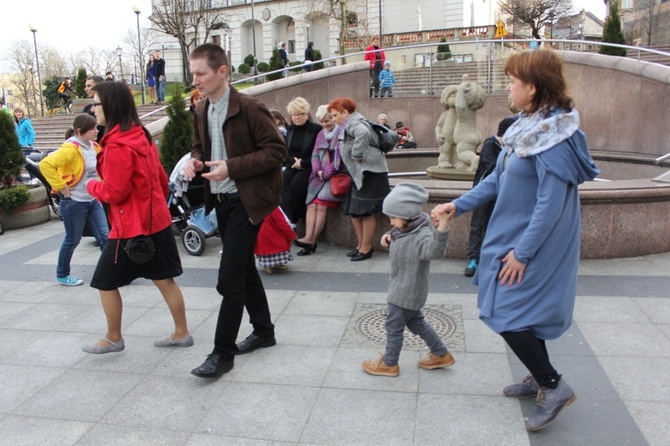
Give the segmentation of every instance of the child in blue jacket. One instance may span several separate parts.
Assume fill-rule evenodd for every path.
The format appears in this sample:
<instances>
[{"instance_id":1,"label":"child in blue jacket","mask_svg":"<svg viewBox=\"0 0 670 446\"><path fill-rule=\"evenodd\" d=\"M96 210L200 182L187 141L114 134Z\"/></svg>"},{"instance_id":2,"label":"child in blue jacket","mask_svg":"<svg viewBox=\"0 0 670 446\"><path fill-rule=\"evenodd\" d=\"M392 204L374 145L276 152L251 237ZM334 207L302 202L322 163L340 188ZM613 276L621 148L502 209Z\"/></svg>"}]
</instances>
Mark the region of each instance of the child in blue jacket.
<instances>
[{"instance_id":1,"label":"child in blue jacket","mask_svg":"<svg viewBox=\"0 0 670 446\"><path fill-rule=\"evenodd\" d=\"M388 97L393 97L393 93L392 88L396 83L395 77L394 73L390 70L390 62L386 61L384 64L384 69L380 72L379 76L379 80L381 89L380 93L380 97L384 97L388 91Z\"/></svg>"}]
</instances>

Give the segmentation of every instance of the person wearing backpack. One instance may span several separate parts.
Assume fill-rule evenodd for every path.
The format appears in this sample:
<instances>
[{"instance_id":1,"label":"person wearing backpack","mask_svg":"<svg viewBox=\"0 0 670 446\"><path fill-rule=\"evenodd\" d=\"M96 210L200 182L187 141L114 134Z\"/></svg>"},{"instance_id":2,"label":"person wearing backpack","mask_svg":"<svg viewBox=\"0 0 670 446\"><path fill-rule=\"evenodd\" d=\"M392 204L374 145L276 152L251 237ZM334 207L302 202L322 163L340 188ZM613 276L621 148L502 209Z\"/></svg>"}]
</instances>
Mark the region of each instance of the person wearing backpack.
<instances>
[{"instance_id":1,"label":"person wearing backpack","mask_svg":"<svg viewBox=\"0 0 670 446\"><path fill-rule=\"evenodd\" d=\"M383 201L390 190L388 174L389 171L384 152L379 148L379 138L361 114L356 111L356 104L353 99L346 97L334 99L328 106L328 110L332 115L337 124L343 128L339 136L342 160L352 179L352 185L342 204L345 214L350 215L357 239L357 246L346 255L353 261L362 261L371 258L373 253L372 241L375 234L376 222L376 214L381 213Z\"/></svg>"},{"instance_id":2,"label":"person wearing backpack","mask_svg":"<svg viewBox=\"0 0 670 446\"><path fill-rule=\"evenodd\" d=\"M56 89L57 96L62 99L64 106L66 107L67 113L71 113L71 107L72 105L71 100L71 96L66 92L70 91L76 98L76 94L72 87L71 77L66 77L59 85Z\"/></svg>"}]
</instances>

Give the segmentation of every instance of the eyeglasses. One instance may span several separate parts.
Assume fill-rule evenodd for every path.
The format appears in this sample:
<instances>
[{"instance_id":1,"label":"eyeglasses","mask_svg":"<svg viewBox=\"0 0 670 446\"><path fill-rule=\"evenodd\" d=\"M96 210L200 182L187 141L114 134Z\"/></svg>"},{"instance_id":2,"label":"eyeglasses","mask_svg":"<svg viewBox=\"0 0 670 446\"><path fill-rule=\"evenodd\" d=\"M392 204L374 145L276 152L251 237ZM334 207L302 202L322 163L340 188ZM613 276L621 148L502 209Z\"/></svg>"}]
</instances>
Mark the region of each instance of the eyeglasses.
<instances>
[{"instance_id":1,"label":"eyeglasses","mask_svg":"<svg viewBox=\"0 0 670 446\"><path fill-rule=\"evenodd\" d=\"M93 107L102 106L102 103L94 103L96 102L92 103L92 105Z\"/></svg>"}]
</instances>

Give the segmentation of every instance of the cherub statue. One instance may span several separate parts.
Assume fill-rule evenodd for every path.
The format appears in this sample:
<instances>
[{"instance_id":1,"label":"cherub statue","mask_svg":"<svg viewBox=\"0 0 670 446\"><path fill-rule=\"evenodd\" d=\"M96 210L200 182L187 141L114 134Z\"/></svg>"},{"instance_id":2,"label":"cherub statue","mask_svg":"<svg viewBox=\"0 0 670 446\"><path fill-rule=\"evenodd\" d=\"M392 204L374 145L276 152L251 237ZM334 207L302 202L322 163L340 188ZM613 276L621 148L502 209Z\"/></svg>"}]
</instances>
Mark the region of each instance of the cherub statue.
<instances>
[{"instance_id":1,"label":"cherub statue","mask_svg":"<svg viewBox=\"0 0 670 446\"><path fill-rule=\"evenodd\" d=\"M462 81L459 85L455 100L455 106L457 117L453 135L453 139L456 146L457 160L454 166L457 169L471 172L475 172L478 166L479 158L475 153L478 146L482 141L482 134L477 130L476 116L476 112L484 106L485 98L485 92L483 88L476 83L469 80L468 74L463 74Z\"/></svg>"},{"instance_id":2,"label":"cherub statue","mask_svg":"<svg viewBox=\"0 0 670 446\"><path fill-rule=\"evenodd\" d=\"M456 162L456 147L454 143L454 131L456 124L457 116L455 106L455 102L458 85L451 85L444 88L441 94L440 102L445 110L440 117L435 128L436 139L440 152L438 159L438 168L453 168Z\"/></svg>"}]
</instances>

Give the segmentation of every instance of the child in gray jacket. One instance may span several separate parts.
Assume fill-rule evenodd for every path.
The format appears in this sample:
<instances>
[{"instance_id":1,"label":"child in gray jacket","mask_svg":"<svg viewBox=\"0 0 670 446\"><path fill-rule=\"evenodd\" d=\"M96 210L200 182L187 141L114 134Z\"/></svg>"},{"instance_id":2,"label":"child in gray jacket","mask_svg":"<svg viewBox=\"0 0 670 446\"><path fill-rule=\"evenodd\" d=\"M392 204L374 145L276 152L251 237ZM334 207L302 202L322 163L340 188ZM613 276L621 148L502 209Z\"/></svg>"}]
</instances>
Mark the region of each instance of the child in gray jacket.
<instances>
[{"instance_id":1,"label":"child in gray jacket","mask_svg":"<svg viewBox=\"0 0 670 446\"><path fill-rule=\"evenodd\" d=\"M383 213L390 217L391 230L382 236L381 245L389 248L391 269L387 303L387 314L385 326L387 331L387 342L385 353L376 360L364 361L362 365L364 371L373 375L388 376L399 376L398 358L403 344L405 327L422 338L430 349L429 355L418 362L418 366L424 369L432 369L449 367L454 364L455 360L430 324L426 320L421 310L425 305L427 298L430 260L442 257L446 249L448 237L448 224L451 214L440 214L437 228L433 227L433 222L427 213L422 212L423 205L428 201L428 192L422 186L412 183L398 183L383 201Z\"/></svg>"}]
</instances>

